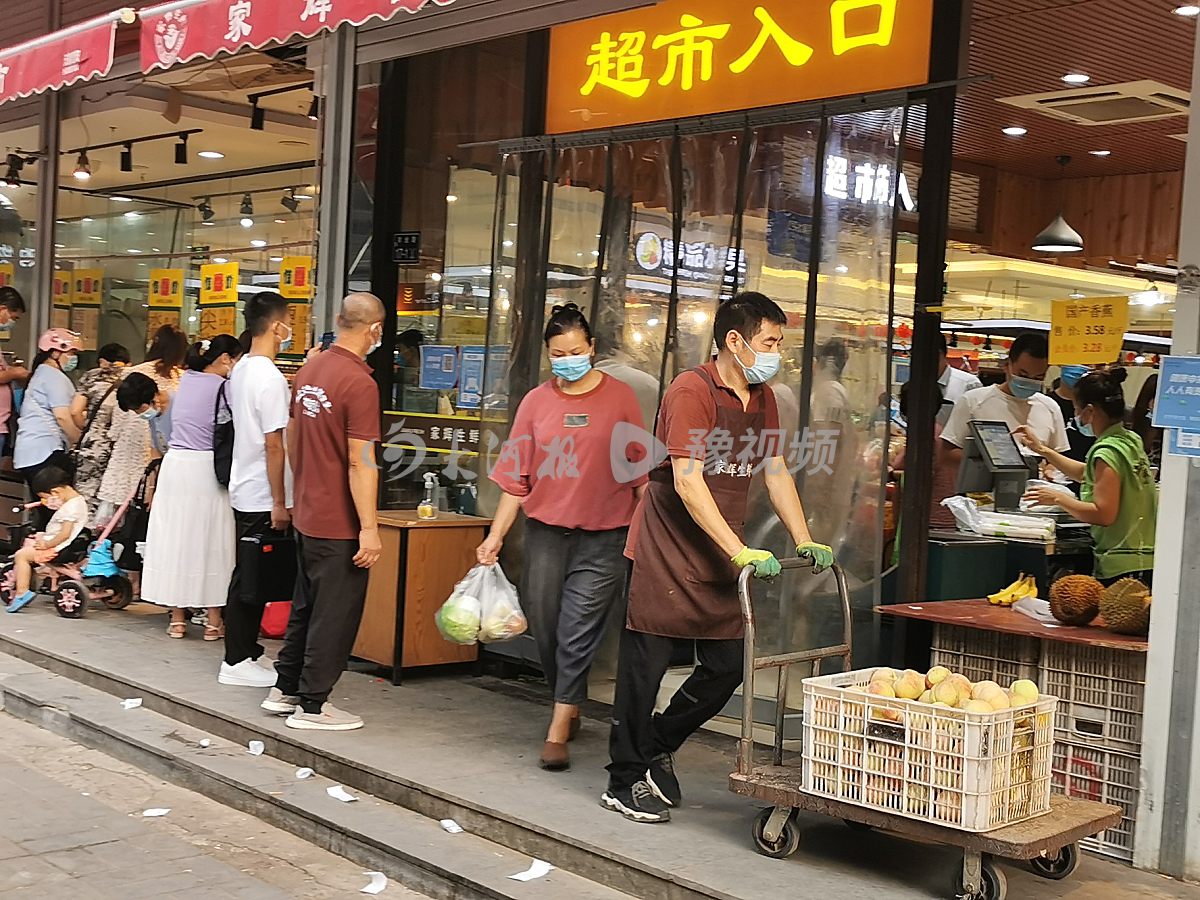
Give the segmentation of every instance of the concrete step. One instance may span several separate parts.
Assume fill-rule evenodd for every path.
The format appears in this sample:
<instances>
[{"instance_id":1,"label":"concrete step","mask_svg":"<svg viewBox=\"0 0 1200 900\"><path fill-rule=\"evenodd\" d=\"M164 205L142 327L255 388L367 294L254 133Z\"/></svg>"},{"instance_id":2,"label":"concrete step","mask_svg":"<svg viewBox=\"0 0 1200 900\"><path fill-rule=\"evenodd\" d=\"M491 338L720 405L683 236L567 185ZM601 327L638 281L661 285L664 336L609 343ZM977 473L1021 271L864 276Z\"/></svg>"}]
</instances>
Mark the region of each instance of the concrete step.
<instances>
[{"instance_id":1,"label":"concrete step","mask_svg":"<svg viewBox=\"0 0 1200 900\"><path fill-rule=\"evenodd\" d=\"M531 858L471 832L449 834L436 821L351 787L356 802L339 801L326 793L336 783L319 770L313 777L298 779L296 766L268 754L252 755L245 744L236 743L143 707L126 710L117 697L27 663L5 664L6 675L0 685L0 700L5 711L139 767L161 778L252 815L435 898L482 900L618 900L629 896L561 869L525 883L508 877L528 869Z\"/></svg>"}]
</instances>

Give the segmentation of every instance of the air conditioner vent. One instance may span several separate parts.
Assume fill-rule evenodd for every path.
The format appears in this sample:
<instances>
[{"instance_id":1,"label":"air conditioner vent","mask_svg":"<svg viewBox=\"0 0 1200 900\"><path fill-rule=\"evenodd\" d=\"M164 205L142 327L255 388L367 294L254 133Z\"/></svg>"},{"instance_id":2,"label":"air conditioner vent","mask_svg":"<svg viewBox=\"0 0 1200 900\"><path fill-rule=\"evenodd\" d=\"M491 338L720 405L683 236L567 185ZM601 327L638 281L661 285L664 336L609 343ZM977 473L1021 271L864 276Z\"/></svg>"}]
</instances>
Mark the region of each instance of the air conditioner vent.
<instances>
[{"instance_id":1,"label":"air conditioner vent","mask_svg":"<svg viewBox=\"0 0 1200 900\"><path fill-rule=\"evenodd\" d=\"M1077 124L1092 126L1150 121L1188 114L1190 109L1190 93L1153 81L1138 81L1093 88L1084 88L1006 98L1001 98L1000 102L1019 108L1027 109Z\"/></svg>"}]
</instances>

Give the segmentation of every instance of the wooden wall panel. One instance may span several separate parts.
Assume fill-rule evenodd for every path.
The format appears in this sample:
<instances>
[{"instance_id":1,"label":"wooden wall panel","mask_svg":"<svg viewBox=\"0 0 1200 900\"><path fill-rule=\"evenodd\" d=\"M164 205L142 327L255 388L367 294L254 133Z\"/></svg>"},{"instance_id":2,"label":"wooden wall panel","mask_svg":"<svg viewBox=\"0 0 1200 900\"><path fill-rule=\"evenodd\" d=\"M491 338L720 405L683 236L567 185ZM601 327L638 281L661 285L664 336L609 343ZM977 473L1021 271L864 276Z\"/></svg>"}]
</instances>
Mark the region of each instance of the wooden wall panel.
<instances>
[{"instance_id":1,"label":"wooden wall panel","mask_svg":"<svg viewBox=\"0 0 1200 900\"><path fill-rule=\"evenodd\" d=\"M1049 180L1008 172L997 172L988 249L995 254L1024 258L1039 258L1030 248L1032 240L1061 210L1069 223L1084 236L1085 254L1063 258L1066 264L1105 266L1110 259L1164 263L1177 257L1184 173L1177 171L1056 180Z\"/></svg>"}]
</instances>

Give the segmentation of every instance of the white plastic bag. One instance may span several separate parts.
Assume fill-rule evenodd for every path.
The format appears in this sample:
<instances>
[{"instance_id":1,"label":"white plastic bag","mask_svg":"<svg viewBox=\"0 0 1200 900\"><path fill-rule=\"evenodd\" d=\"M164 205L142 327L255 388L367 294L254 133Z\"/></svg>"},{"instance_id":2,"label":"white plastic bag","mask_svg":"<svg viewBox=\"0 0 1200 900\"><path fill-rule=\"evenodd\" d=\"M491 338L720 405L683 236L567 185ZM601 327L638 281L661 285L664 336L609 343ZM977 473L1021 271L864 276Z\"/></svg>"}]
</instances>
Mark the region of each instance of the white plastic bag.
<instances>
[{"instance_id":1,"label":"white plastic bag","mask_svg":"<svg viewBox=\"0 0 1200 900\"><path fill-rule=\"evenodd\" d=\"M517 591L507 579L500 566L496 565L485 567L487 571L480 597L482 609L481 624L478 639L484 643L502 642L513 639L526 631L528 624L520 605Z\"/></svg>"},{"instance_id":2,"label":"white plastic bag","mask_svg":"<svg viewBox=\"0 0 1200 900\"><path fill-rule=\"evenodd\" d=\"M439 631L446 640L456 644L469 645L477 643L482 613L481 596L488 578L486 567L476 566L457 584L448 600L440 607L435 616L435 622Z\"/></svg>"}]
</instances>

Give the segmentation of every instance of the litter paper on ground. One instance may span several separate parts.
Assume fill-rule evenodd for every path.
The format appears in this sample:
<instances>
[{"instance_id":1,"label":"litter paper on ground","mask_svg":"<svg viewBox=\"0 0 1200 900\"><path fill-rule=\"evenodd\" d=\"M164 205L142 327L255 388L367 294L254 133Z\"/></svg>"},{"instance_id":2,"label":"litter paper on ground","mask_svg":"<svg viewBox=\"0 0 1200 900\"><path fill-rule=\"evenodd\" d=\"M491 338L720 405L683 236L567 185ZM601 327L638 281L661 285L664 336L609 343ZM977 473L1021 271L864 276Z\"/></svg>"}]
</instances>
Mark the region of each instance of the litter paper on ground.
<instances>
[{"instance_id":1,"label":"litter paper on ground","mask_svg":"<svg viewBox=\"0 0 1200 900\"><path fill-rule=\"evenodd\" d=\"M508 876L510 879L525 882L543 877L555 868L543 860L534 859L529 869L523 872Z\"/></svg>"},{"instance_id":2,"label":"litter paper on ground","mask_svg":"<svg viewBox=\"0 0 1200 900\"><path fill-rule=\"evenodd\" d=\"M122 707L126 710L134 709L142 706L143 702L142 698L129 698L121 700Z\"/></svg>"},{"instance_id":3,"label":"litter paper on ground","mask_svg":"<svg viewBox=\"0 0 1200 900\"><path fill-rule=\"evenodd\" d=\"M378 872L364 872L363 874L369 876L370 880L369 884L360 890L361 893L372 894L379 894L388 886L388 879L384 873Z\"/></svg>"},{"instance_id":4,"label":"litter paper on ground","mask_svg":"<svg viewBox=\"0 0 1200 900\"><path fill-rule=\"evenodd\" d=\"M265 746L264 742L257 740L252 740L248 742L248 754L256 756L262 755L265 750Z\"/></svg>"},{"instance_id":5,"label":"litter paper on ground","mask_svg":"<svg viewBox=\"0 0 1200 900\"><path fill-rule=\"evenodd\" d=\"M150 808L143 811L142 816L145 817L159 817L167 815L171 811L170 808Z\"/></svg>"},{"instance_id":6,"label":"litter paper on ground","mask_svg":"<svg viewBox=\"0 0 1200 900\"><path fill-rule=\"evenodd\" d=\"M452 819L442 819L439 824L445 831L451 834L460 834L464 832L464 829L456 822Z\"/></svg>"},{"instance_id":7,"label":"litter paper on ground","mask_svg":"<svg viewBox=\"0 0 1200 900\"><path fill-rule=\"evenodd\" d=\"M327 795L342 802L353 802L358 800L358 798L350 794L340 785L335 785L327 789Z\"/></svg>"}]
</instances>

